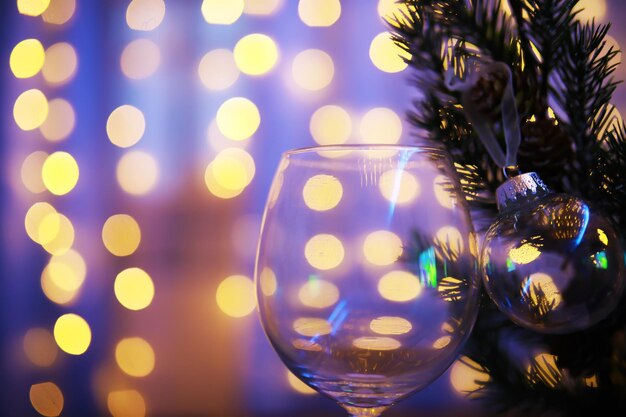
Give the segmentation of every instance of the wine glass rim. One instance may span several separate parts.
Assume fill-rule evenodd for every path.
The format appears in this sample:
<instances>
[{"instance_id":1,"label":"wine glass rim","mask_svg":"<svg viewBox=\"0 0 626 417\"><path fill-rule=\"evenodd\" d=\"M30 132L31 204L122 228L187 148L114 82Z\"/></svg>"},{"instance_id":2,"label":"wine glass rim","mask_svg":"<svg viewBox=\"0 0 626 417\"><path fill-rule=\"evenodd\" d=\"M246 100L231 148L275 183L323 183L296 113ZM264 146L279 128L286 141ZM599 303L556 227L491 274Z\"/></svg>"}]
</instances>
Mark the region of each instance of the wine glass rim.
<instances>
[{"instance_id":1,"label":"wine glass rim","mask_svg":"<svg viewBox=\"0 0 626 417\"><path fill-rule=\"evenodd\" d=\"M349 151L375 151L379 150L390 151L396 150L397 151L407 150L412 152L425 153L423 152L445 154L445 150L434 146L422 145L377 144L340 144L336 145L320 145L290 149L282 153L284 157L288 157L294 155L318 152L329 152L338 151L342 152Z\"/></svg>"}]
</instances>

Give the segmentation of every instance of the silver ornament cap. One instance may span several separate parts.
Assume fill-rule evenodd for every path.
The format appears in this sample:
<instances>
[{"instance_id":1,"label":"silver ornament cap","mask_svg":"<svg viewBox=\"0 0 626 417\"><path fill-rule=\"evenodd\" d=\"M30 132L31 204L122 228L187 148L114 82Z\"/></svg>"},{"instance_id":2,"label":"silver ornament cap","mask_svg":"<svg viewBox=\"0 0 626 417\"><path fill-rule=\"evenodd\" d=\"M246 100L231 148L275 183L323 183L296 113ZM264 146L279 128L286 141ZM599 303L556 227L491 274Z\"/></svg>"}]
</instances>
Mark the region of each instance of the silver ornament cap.
<instances>
[{"instance_id":1,"label":"silver ornament cap","mask_svg":"<svg viewBox=\"0 0 626 417\"><path fill-rule=\"evenodd\" d=\"M550 192L545 184L535 172L521 174L510 178L498 187L496 191L497 205L500 212L509 208L517 203L521 202L528 198L545 196Z\"/></svg>"}]
</instances>

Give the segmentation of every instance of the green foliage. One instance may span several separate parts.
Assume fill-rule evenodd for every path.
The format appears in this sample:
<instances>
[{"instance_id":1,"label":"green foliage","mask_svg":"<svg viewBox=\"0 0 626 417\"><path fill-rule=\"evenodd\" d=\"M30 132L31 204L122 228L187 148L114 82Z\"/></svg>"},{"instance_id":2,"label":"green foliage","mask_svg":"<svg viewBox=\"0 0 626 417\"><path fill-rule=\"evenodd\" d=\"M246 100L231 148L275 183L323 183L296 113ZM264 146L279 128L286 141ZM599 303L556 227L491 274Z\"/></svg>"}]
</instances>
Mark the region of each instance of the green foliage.
<instances>
[{"instance_id":1,"label":"green foliage","mask_svg":"<svg viewBox=\"0 0 626 417\"><path fill-rule=\"evenodd\" d=\"M615 222L623 240L626 235L626 126L618 122L611 99L617 85L613 77L617 52L605 44L609 25L577 22L575 8L579 0L507 0L510 12L506 14L499 0L403 0L409 11L391 24L398 44L409 53L412 70L411 84L416 90L415 107L408 112L408 119L417 128L418 140L446 148L454 160L478 230L485 230L496 214L494 192L504 179L500 168L491 160L468 119L459 93L446 88L446 77L450 71L462 76L467 57L479 57L506 63L511 69L516 102L521 123L554 118L569 140L574 158L561 161L557 171L560 175L547 181L550 188L582 197L591 202ZM567 335L542 335L513 325L485 295L476 326L464 353L491 375L474 396L496 412L518 411L527 415L579 415L612 407L622 416L626 411L626 299L607 319L590 329ZM498 117L493 117L492 127L499 141L504 144L503 128ZM548 361L537 353L553 354L557 362Z\"/></svg>"}]
</instances>

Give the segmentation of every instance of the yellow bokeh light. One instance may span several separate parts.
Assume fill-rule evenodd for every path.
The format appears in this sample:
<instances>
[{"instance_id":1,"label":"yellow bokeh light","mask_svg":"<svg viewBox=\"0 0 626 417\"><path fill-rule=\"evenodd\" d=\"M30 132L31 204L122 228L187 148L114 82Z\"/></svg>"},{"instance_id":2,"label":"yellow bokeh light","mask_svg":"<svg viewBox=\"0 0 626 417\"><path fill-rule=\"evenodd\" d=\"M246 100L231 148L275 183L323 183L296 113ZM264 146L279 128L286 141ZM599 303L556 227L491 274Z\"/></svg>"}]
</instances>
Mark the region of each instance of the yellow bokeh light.
<instances>
[{"instance_id":1,"label":"yellow bokeh light","mask_svg":"<svg viewBox=\"0 0 626 417\"><path fill-rule=\"evenodd\" d=\"M47 23L59 25L65 24L67 22L73 17L76 7L76 0L52 0L51 4L47 8L42 15L42 19Z\"/></svg>"},{"instance_id":2,"label":"yellow bokeh light","mask_svg":"<svg viewBox=\"0 0 626 417\"><path fill-rule=\"evenodd\" d=\"M47 417L55 417L60 415L64 406L64 397L59 387L55 384L51 382L45 382L34 384L30 387L29 396L31 404L36 411L40 414Z\"/></svg>"},{"instance_id":3,"label":"yellow bokeh light","mask_svg":"<svg viewBox=\"0 0 626 417\"><path fill-rule=\"evenodd\" d=\"M442 336L434 341L432 346L436 349L440 350L444 348L450 344L452 340L451 336Z\"/></svg>"},{"instance_id":4,"label":"yellow bokeh light","mask_svg":"<svg viewBox=\"0 0 626 417\"><path fill-rule=\"evenodd\" d=\"M458 393L464 395L470 394L482 387L482 385L491 379L487 371L479 364L465 356L464 356L455 361L450 370L450 382L454 390Z\"/></svg>"},{"instance_id":5,"label":"yellow bokeh light","mask_svg":"<svg viewBox=\"0 0 626 417\"><path fill-rule=\"evenodd\" d=\"M17 0L17 8L19 13L24 15L31 16L38 16L46 11L50 4L50 0Z\"/></svg>"},{"instance_id":6,"label":"yellow bokeh light","mask_svg":"<svg viewBox=\"0 0 626 417\"><path fill-rule=\"evenodd\" d=\"M291 372L287 369L287 380L292 389L301 394L307 395L316 394L317 392L302 381L296 376Z\"/></svg>"},{"instance_id":7,"label":"yellow bokeh light","mask_svg":"<svg viewBox=\"0 0 626 417\"><path fill-rule=\"evenodd\" d=\"M595 19L596 22L600 22L604 21L607 13L607 4L606 0L580 0L574 9L574 11L577 11L576 19L582 22L590 21Z\"/></svg>"},{"instance_id":8,"label":"yellow bokeh light","mask_svg":"<svg viewBox=\"0 0 626 417\"><path fill-rule=\"evenodd\" d=\"M435 196L440 205L443 207L451 209L456 205L456 201L455 192L450 178L445 175L437 175L433 182L433 188Z\"/></svg>"},{"instance_id":9,"label":"yellow bokeh light","mask_svg":"<svg viewBox=\"0 0 626 417\"><path fill-rule=\"evenodd\" d=\"M40 244L52 240L58 232L60 226L58 224L54 230L48 230L45 226L42 230L42 223L50 214L57 214L56 210L53 206L46 202L37 202L30 207L25 216L25 222L24 220L25 229L29 237L35 242ZM47 220L48 225L49 220Z\"/></svg>"},{"instance_id":10,"label":"yellow bokeh light","mask_svg":"<svg viewBox=\"0 0 626 417\"><path fill-rule=\"evenodd\" d=\"M304 185L302 193L305 204L314 211L325 211L330 210L337 206L341 200L343 195L343 188L340 181L335 176L323 174L319 174L308 179Z\"/></svg>"},{"instance_id":11,"label":"yellow bokeh light","mask_svg":"<svg viewBox=\"0 0 626 417\"><path fill-rule=\"evenodd\" d=\"M52 334L49 330L42 328L31 328L25 333L23 340L23 348L26 355L31 362L36 365L42 367L49 367L55 362L58 355L58 349Z\"/></svg>"},{"instance_id":12,"label":"yellow bokeh light","mask_svg":"<svg viewBox=\"0 0 626 417\"><path fill-rule=\"evenodd\" d=\"M164 0L132 0L129 4L126 13L126 21L128 26L133 30L146 31L150 31L156 29L162 22L165 15L166 8Z\"/></svg>"},{"instance_id":13,"label":"yellow bokeh light","mask_svg":"<svg viewBox=\"0 0 626 417\"><path fill-rule=\"evenodd\" d=\"M312 337L330 334L332 330L332 326L327 320L319 318L307 318L303 317L295 320L292 326L295 332L303 336Z\"/></svg>"},{"instance_id":14,"label":"yellow bokeh light","mask_svg":"<svg viewBox=\"0 0 626 417\"><path fill-rule=\"evenodd\" d=\"M359 133L364 143L373 144L395 144L399 142L403 132L402 121L399 115L389 108L381 107L370 109L362 118L359 125Z\"/></svg>"},{"instance_id":15,"label":"yellow bokeh light","mask_svg":"<svg viewBox=\"0 0 626 417\"><path fill-rule=\"evenodd\" d=\"M45 235L53 236L53 238L49 241L44 241L41 243L44 249L49 253L53 255L61 255L67 252L72 246L74 242L75 234L74 228L72 223L65 215L57 213L53 213L46 216L42 221L40 225L39 235L41 237ZM54 236L51 232L55 231Z\"/></svg>"},{"instance_id":16,"label":"yellow bokeh light","mask_svg":"<svg viewBox=\"0 0 626 417\"><path fill-rule=\"evenodd\" d=\"M81 355L87 350L91 342L91 330L87 322L81 316L71 313L63 315L56 320L54 327L54 337L58 346L66 353L74 355Z\"/></svg>"},{"instance_id":17,"label":"yellow bokeh light","mask_svg":"<svg viewBox=\"0 0 626 417\"><path fill-rule=\"evenodd\" d=\"M562 297L559 289L550 275L540 272L536 272L527 277L522 284L525 294L528 297L532 307L538 307L541 309L544 304L548 306L550 310L556 309L562 303Z\"/></svg>"},{"instance_id":18,"label":"yellow bokeh light","mask_svg":"<svg viewBox=\"0 0 626 417\"><path fill-rule=\"evenodd\" d=\"M206 168L204 178L206 186L210 193L219 198L224 199L228 199L233 198L241 194L245 188L235 189L229 189L224 187L219 184L214 175L212 167L210 163Z\"/></svg>"},{"instance_id":19,"label":"yellow bokeh light","mask_svg":"<svg viewBox=\"0 0 626 417\"><path fill-rule=\"evenodd\" d=\"M60 289L69 292L75 292L81 287L85 279L87 270L85 261L79 253L71 249L60 255L56 255L52 256L46 268L46 272L49 276L50 280Z\"/></svg>"},{"instance_id":20,"label":"yellow bokeh light","mask_svg":"<svg viewBox=\"0 0 626 417\"><path fill-rule=\"evenodd\" d=\"M379 15L385 22L389 22L394 26L398 26L395 20L399 20L401 22L407 22L405 16L409 15L409 10L407 5L397 0L379 0L378 4L377 9Z\"/></svg>"},{"instance_id":21,"label":"yellow bokeh light","mask_svg":"<svg viewBox=\"0 0 626 417\"><path fill-rule=\"evenodd\" d=\"M43 46L39 40L35 39L27 39L18 43L13 49L10 55L10 68L16 78L28 78L37 74L42 68L44 64L45 54Z\"/></svg>"},{"instance_id":22,"label":"yellow bokeh light","mask_svg":"<svg viewBox=\"0 0 626 417\"><path fill-rule=\"evenodd\" d=\"M106 129L109 140L115 145L124 148L129 147L137 143L143 136L146 127L144 115L138 108L130 105L121 105L112 111L107 120Z\"/></svg>"},{"instance_id":23,"label":"yellow bokeh light","mask_svg":"<svg viewBox=\"0 0 626 417\"><path fill-rule=\"evenodd\" d=\"M397 340L389 337L359 337L353 341L353 346L360 349L370 350L385 351L395 350L401 347L402 343Z\"/></svg>"},{"instance_id":24,"label":"yellow bokeh light","mask_svg":"<svg viewBox=\"0 0 626 417\"><path fill-rule=\"evenodd\" d=\"M159 174L159 170L157 162L152 155L142 151L130 151L122 156L118 162L116 169L116 178L121 188L126 192L133 195L144 195L152 191L158 180Z\"/></svg>"},{"instance_id":25,"label":"yellow bokeh light","mask_svg":"<svg viewBox=\"0 0 626 417\"><path fill-rule=\"evenodd\" d=\"M283 4L284 0L245 0L244 13L254 15L270 15L277 11L279 7Z\"/></svg>"},{"instance_id":26,"label":"yellow bokeh light","mask_svg":"<svg viewBox=\"0 0 626 417\"><path fill-rule=\"evenodd\" d=\"M49 108L48 115L44 123L39 127L42 134L47 140L55 142L65 139L71 134L75 126L75 113L71 104L67 101L63 99L57 98L49 101L48 106Z\"/></svg>"},{"instance_id":27,"label":"yellow bokeh light","mask_svg":"<svg viewBox=\"0 0 626 417\"><path fill-rule=\"evenodd\" d=\"M42 179L45 186L52 194L59 195L64 195L68 193L74 188L78 181L79 177L79 168L74 158L69 153L59 151L48 156L42 167Z\"/></svg>"},{"instance_id":28,"label":"yellow bokeh light","mask_svg":"<svg viewBox=\"0 0 626 417\"><path fill-rule=\"evenodd\" d=\"M238 41L235 46L233 52L236 65L245 74L256 76L265 74L274 68L279 58L279 53L278 48L274 40L270 37L266 35L258 33L254 33L245 36Z\"/></svg>"},{"instance_id":29,"label":"yellow bokeh light","mask_svg":"<svg viewBox=\"0 0 626 417\"><path fill-rule=\"evenodd\" d=\"M352 128L352 122L349 113L343 108L337 105L326 105L316 110L313 114L310 120L310 132L313 138L318 144L323 145L343 144L349 139Z\"/></svg>"},{"instance_id":30,"label":"yellow bokeh light","mask_svg":"<svg viewBox=\"0 0 626 417\"><path fill-rule=\"evenodd\" d=\"M400 317L390 316L383 316L375 319L371 321L369 326L371 330L375 333L385 335L398 335L405 334L411 331L413 326L409 321L405 319Z\"/></svg>"},{"instance_id":31,"label":"yellow bokeh light","mask_svg":"<svg viewBox=\"0 0 626 417\"><path fill-rule=\"evenodd\" d=\"M297 85L305 90L314 91L320 90L326 88L333 80L335 70L333 60L329 54L319 49L309 49L301 52L294 58L291 69L294 80Z\"/></svg>"},{"instance_id":32,"label":"yellow bokeh light","mask_svg":"<svg viewBox=\"0 0 626 417\"><path fill-rule=\"evenodd\" d=\"M121 271L116 277L114 285L114 291L117 299L121 305L131 310L142 310L150 305L154 297L155 290L151 277L143 270L139 268L133 267Z\"/></svg>"},{"instance_id":33,"label":"yellow bokeh light","mask_svg":"<svg viewBox=\"0 0 626 417\"><path fill-rule=\"evenodd\" d=\"M436 231L435 236L435 253L440 259L455 260L464 252L465 247L462 234L456 227L450 226L444 226Z\"/></svg>"},{"instance_id":34,"label":"yellow bokeh light","mask_svg":"<svg viewBox=\"0 0 626 417\"><path fill-rule=\"evenodd\" d=\"M78 294L78 290L65 290L57 285L53 280L49 272L49 268L44 268L41 275L41 287L43 292L48 299L53 302L57 304L64 305L68 305L76 299Z\"/></svg>"},{"instance_id":35,"label":"yellow bokeh light","mask_svg":"<svg viewBox=\"0 0 626 417\"><path fill-rule=\"evenodd\" d=\"M261 290L264 295L269 297L275 294L277 287L277 281L275 273L269 267L264 267L259 275L259 281Z\"/></svg>"},{"instance_id":36,"label":"yellow bokeh light","mask_svg":"<svg viewBox=\"0 0 626 417\"><path fill-rule=\"evenodd\" d=\"M327 270L335 268L344 260L345 252L342 242L335 236L331 234L318 234L309 239L305 246L304 253L309 264L315 268L322 270Z\"/></svg>"},{"instance_id":37,"label":"yellow bokeh light","mask_svg":"<svg viewBox=\"0 0 626 417\"><path fill-rule=\"evenodd\" d=\"M61 215L55 211L48 213L45 217L44 216L38 224L38 231L37 235L38 237L37 242L43 245L47 244L54 240L59 234L61 227Z\"/></svg>"},{"instance_id":38,"label":"yellow bokeh light","mask_svg":"<svg viewBox=\"0 0 626 417\"><path fill-rule=\"evenodd\" d=\"M526 370L528 379L532 382L538 380L553 388L560 384L563 375L557 363L557 356L542 351L533 357L533 364L528 363ZM549 377L545 377L545 375L549 375Z\"/></svg>"},{"instance_id":39,"label":"yellow bokeh light","mask_svg":"<svg viewBox=\"0 0 626 417\"><path fill-rule=\"evenodd\" d=\"M297 349L302 350L313 352L320 352L323 350L320 344L310 339L297 338L292 341L292 346Z\"/></svg>"},{"instance_id":40,"label":"yellow bokeh light","mask_svg":"<svg viewBox=\"0 0 626 417\"><path fill-rule=\"evenodd\" d=\"M401 169L393 169L385 172L379 177L379 189L384 198L390 201L391 203L401 205L409 203L419 196L421 189L419 182L413 174Z\"/></svg>"},{"instance_id":41,"label":"yellow bokeh light","mask_svg":"<svg viewBox=\"0 0 626 417\"><path fill-rule=\"evenodd\" d=\"M534 261L541 255L541 251L537 247L535 244L529 243L527 242L516 248L511 248L509 251L509 258L515 263L520 265L527 264Z\"/></svg>"},{"instance_id":42,"label":"yellow bokeh light","mask_svg":"<svg viewBox=\"0 0 626 417\"><path fill-rule=\"evenodd\" d=\"M255 173L255 165L252 156L244 150L236 148L229 148L219 153L207 168L207 170L211 170L213 177L219 186L228 190L238 191L243 189L248 186L254 177Z\"/></svg>"},{"instance_id":43,"label":"yellow bokeh light","mask_svg":"<svg viewBox=\"0 0 626 417\"><path fill-rule=\"evenodd\" d=\"M109 393L107 397L107 408L113 417L146 417L146 405L143 397L137 390L122 390L120 391L114 391Z\"/></svg>"},{"instance_id":44,"label":"yellow bokeh light","mask_svg":"<svg viewBox=\"0 0 626 417\"><path fill-rule=\"evenodd\" d=\"M298 7L298 14L303 23L312 27L327 27L332 25L341 17L341 5L339 0L299 0Z\"/></svg>"},{"instance_id":45,"label":"yellow bokeh light","mask_svg":"<svg viewBox=\"0 0 626 417\"><path fill-rule=\"evenodd\" d=\"M386 230L381 230L370 233L365 239L363 245L363 252L366 259L372 264L382 266L389 265L397 261L403 252L403 247L401 239L394 233Z\"/></svg>"},{"instance_id":46,"label":"yellow bokeh light","mask_svg":"<svg viewBox=\"0 0 626 417\"><path fill-rule=\"evenodd\" d=\"M137 337L125 338L118 342L115 349L115 356L116 362L122 371L131 376L136 377L144 377L150 374L153 370L155 366L155 356L153 348L145 339Z\"/></svg>"},{"instance_id":47,"label":"yellow bokeh light","mask_svg":"<svg viewBox=\"0 0 626 417\"><path fill-rule=\"evenodd\" d=\"M378 281L378 290L382 297L390 301L399 302L405 302L418 298L422 291L422 286L418 278L409 272L396 270L386 274Z\"/></svg>"},{"instance_id":48,"label":"yellow bokeh light","mask_svg":"<svg viewBox=\"0 0 626 417\"><path fill-rule=\"evenodd\" d=\"M382 32L375 37L370 44L369 55L372 62L376 67L382 71L389 73L396 73L404 70L409 65L403 60L411 58L409 54L398 46L391 37L391 33L387 32Z\"/></svg>"},{"instance_id":49,"label":"yellow bokeh light","mask_svg":"<svg viewBox=\"0 0 626 417\"><path fill-rule=\"evenodd\" d=\"M35 151L26 157L22 164L20 173L21 175L22 182L28 191L37 194L46 191L46 188L43 182L41 174L43 165L48 156L48 153L41 151Z\"/></svg>"},{"instance_id":50,"label":"yellow bokeh light","mask_svg":"<svg viewBox=\"0 0 626 417\"><path fill-rule=\"evenodd\" d=\"M128 256L135 252L139 245L141 240L141 230L137 222L132 216L125 214L116 214L108 218L105 222L102 229L102 241L109 252L117 256Z\"/></svg>"},{"instance_id":51,"label":"yellow bokeh light","mask_svg":"<svg viewBox=\"0 0 626 417\"><path fill-rule=\"evenodd\" d=\"M233 275L224 279L219 285L216 292L216 300L220 310L229 316L239 318L246 316L253 312L256 306L256 300L253 281L248 277L241 275Z\"/></svg>"},{"instance_id":52,"label":"yellow bokeh light","mask_svg":"<svg viewBox=\"0 0 626 417\"><path fill-rule=\"evenodd\" d=\"M239 77L240 72L235 62L232 51L225 49L215 49L205 54L198 65L198 74L200 79L204 86L210 90L223 90L229 88L236 82Z\"/></svg>"},{"instance_id":53,"label":"yellow bokeh light","mask_svg":"<svg viewBox=\"0 0 626 417\"><path fill-rule=\"evenodd\" d=\"M441 297L446 301L457 301L461 299L462 295L462 289L464 285L460 279L451 276L447 276L442 278L437 285L437 289Z\"/></svg>"},{"instance_id":54,"label":"yellow bokeh light","mask_svg":"<svg viewBox=\"0 0 626 417\"><path fill-rule=\"evenodd\" d=\"M238 141L247 139L253 135L257 130L260 124L261 119L259 111L256 105L249 99L242 97L235 97L225 101L218 109L216 117L216 123L221 133L228 138L234 140Z\"/></svg>"},{"instance_id":55,"label":"yellow bokeh light","mask_svg":"<svg viewBox=\"0 0 626 417\"><path fill-rule=\"evenodd\" d=\"M244 9L244 0L203 0L201 7L201 13L206 21L211 24L217 24L228 25L237 21L241 15Z\"/></svg>"},{"instance_id":56,"label":"yellow bokeh light","mask_svg":"<svg viewBox=\"0 0 626 417\"><path fill-rule=\"evenodd\" d=\"M122 52L120 59L120 66L122 71L126 77L137 80L146 78L152 75L159 67L161 59L161 54L158 45L149 39L142 38L134 40L127 45Z\"/></svg>"},{"instance_id":57,"label":"yellow bokeh light","mask_svg":"<svg viewBox=\"0 0 626 417\"><path fill-rule=\"evenodd\" d=\"M339 300L340 294L339 290L337 286L329 282L317 279L311 279L301 286L298 293L298 297L301 303L309 307L321 309L329 307L335 304Z\"/></svg>"},{"instance_id":58,"label":"yellow bokeh light","mask_svg":"<svg viewBox=\"0 0 626 417\"><path fill-rule=\"evenodd\" d=\"M78 62L78 58L75 49L68 43L60 42L52 45L45 50L45 61L42 70L42 75L47 82L54 85L61 85L70 81L74 76L77 70Z\"/></svg>"},{"instance_id":59,"label":"yellow bokeh light","mask_svg":"<svg viewBox=\"0 0 626 417\"><path fill-rule=\"evenodd\" d=\"M48 116L48 101L45 95L38 89L31 89L22 93L16 100L13 109L13 113L14 119L19 128L26 131L33 130L41 126Z\"/></svg>"}]
</instances>

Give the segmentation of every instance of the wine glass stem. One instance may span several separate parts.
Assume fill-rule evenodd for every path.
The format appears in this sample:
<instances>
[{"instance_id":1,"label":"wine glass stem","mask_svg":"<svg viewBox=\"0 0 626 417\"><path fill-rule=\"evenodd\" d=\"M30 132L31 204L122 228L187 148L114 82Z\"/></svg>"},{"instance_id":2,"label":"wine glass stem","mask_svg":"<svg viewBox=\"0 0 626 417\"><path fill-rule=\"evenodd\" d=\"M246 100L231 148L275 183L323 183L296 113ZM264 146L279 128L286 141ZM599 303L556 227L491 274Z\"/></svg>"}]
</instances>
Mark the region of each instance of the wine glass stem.
<instances>
[{"instance_id":1,"label":"wine glass stem","mask_svg":"<svg viewBox=\"0 0 626 417\"><path fill-rule=\"evenodd\" d=\"M377 417L381 415L389 406L373 407L366 407L368 408L344 405L344 408L347 410L351 417Z\"/></svg>"}]
</instances>

